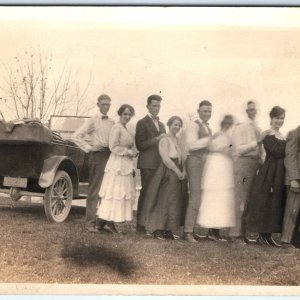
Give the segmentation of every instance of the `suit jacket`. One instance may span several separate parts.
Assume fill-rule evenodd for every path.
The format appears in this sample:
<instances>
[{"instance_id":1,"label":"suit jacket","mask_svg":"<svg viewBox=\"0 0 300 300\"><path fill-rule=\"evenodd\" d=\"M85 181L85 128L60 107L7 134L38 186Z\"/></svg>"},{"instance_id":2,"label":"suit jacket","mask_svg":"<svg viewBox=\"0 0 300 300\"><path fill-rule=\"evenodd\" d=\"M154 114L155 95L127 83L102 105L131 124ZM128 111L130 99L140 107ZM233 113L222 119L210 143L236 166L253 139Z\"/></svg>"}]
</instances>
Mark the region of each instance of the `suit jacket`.
<instances>
[{"instance_id":1,"label":"suit jacket","mask_svg":"<svg viewBox=\"0 0 300 300\"><path fill-rule=\"evenodd\" d=\"M161 158L159 154L158 147L159 141L155 138L159 135L166 132L164 124L159 121L159 132L157 129L152 119L148 115L137 122L135 140L137 149L139 150L139 155L138 159L137 168L140 169L146 168L147 169L157 169L161 161Z\"/></svg>"},{"instance_id":2,"label":"suit jacket","mask_svg":"<svg viewBox=\"0 0 300 300\"><path fill-rule=\"evenodd\" d=\"M286 154L284 162L285 164L287 176L288 184L292 180L299 180L300 178L300 126L288 133L286 148L285 152Z\"/></svg>"}]
</instances>

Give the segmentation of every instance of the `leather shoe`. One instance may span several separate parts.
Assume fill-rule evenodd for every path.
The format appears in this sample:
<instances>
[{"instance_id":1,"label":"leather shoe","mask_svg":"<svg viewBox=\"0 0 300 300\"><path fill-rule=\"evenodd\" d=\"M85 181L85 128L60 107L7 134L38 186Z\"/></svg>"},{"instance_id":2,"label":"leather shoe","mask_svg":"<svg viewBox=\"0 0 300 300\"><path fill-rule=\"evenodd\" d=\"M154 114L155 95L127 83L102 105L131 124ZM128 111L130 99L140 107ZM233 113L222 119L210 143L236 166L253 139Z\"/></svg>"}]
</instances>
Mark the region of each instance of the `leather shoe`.
<instances>
[{"instance_id":1,"label":"leather shoe","mask_svg":"<svg viewBox=\"0 0 300 300\"><path fill-rule=\"evenodd\" d=\"M207 237L208 239L214 241L218 241L219 239L216 235L210 234L208 234Z\"/></svg>"},{"instance_id":2,"label":"leather shoe","mask_svg":"<svg viewBox=\"0 0 300 300\"><path fill-rule=\"evenodd\" d=\"M97 231L101 231L103 230L105 225L106 225L107 222L105 220L97 219L96 225L95 227L99 230Z\"/></svg>"},{"instance_id":3,"label":"leather shoe","mask_svg":"<svg viewBox=\"0 0 300 300\"><path fill-rule=\"evenodd\" d=\"M163 232L163 236L167 239L175 240L175 238L172 232L173 231L168 230L166 230Z\"/></svg>"},{"instance_id":4,"label":"leather shoe","mask_svg":"<svg viewBox=\"0 0 300 300\"><path fill-rule=\"evenodd\" d=\"M152 233L148 230L147 231L146 229L144 233L146 237L152 237Z\"/></svg>"},{"instance_id":5,"label":"leather shoe","mask_svg":"<svg viewBox=\"0 0 300 300\"><path fill-rule=\"evenodd\" d=\"M144 226L137 224L136 231L138 234L145 234L146 231Z\"/></svg>"},{"instance_id":6,"label":"leather shoe","mask_svg":"<svg viewBox=\"0 0 300 300\"><path fill-rule=\"evenodd\" d=\"M185 240L190 243L197 243L197 241L194 237L192 233L184 233L184 240Z\"/></svg>"},{"instance_id":7,"label":"leather shoe","mask_svg":"<svg viewBox=\"0 0 300 300\"><path fill-rule=\"evenodd\" d=\"M257 239L251 239L245 236L243 239L246 244L255 244L257 241Z\"/></svg>"},{"instance_id":8,"label":"leather shoe","mask_svg":"<svg viewBox=\"0 0 300 300\"><path fill-rule=\"evenodd\" d=\"M292 250L296 250L299 251L300 249L297 248L293 245L289 243L282 242L282 249Z\"/></svg>"},{"instance_id":9,"label":"leather shoe","mask_svg":"<svg viewBox=\"0 0 300 300\"><path fill-rule=\"evenodd\" d=\"M85 230L90 233L98 233L99 232L98 228L94 227L86 227Z\"/></svg>"},{"instance_id":10,"label":"leather shoe","mask_svg":"<svg viewBox=\"0 0 300 300\"><path fill-rule=\"evenodd\" d=\"M180 236L175 234L171 234L173 235L173 240L177 240L180 239Z\"/></svg>"},{"instance_id":11,"label":"leather shoe","mask_svg":"<svg viewBox=\"0 0 300 300\"><path fill-rule=\"evenodd\" d=\"M110 233L115 233L113 234L118 233L119 233L115 226L113 222L106 222L106 223L103 229L107 232Z\"/></svg>"},{"instance_id":12,"label":"leather shoe","mask_svg":"<svg viewBox=\"0 0 300 300\"><path fill-rule=\"evenodd\" d=\"M228 240L220 236L218 237L218 241L223 242L228 242Z\"/></svg>"},{"instance_id":13,"label":"leather shoe","mask_svg":"<svg viewBox=\"0 0 300 300\"><path fill-rule=\"evenodd\" d=\"M202 240L207 238L207 235L202 235L195 233L193 233L193 237L198 241Z\"/></svg>"}]
</instances>

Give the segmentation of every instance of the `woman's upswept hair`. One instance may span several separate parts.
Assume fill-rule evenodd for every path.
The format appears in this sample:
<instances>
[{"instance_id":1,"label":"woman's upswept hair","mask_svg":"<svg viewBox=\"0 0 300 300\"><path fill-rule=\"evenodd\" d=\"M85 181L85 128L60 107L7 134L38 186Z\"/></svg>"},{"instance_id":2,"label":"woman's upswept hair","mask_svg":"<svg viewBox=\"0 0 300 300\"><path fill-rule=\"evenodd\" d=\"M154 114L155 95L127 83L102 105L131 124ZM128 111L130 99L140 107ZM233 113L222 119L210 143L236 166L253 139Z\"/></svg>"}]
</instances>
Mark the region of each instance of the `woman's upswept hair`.
<instances>
[{"instance_id":1,"label":"woman's upswept hair","mask_svg":"<svg viewBox=\"0 0 300 300\"><path fill-rule=\"evenodd\" d=\"M271 119L277 117L281 116L281 115L285 114L285 109L284 109L279 106L274 106L271 110L269 114L269 115Z\"/></svg>"},{"instance_id":2,"label":"woman's upswept hair","mask_svg":"<svg viewBox=\"0 0 300 300\"><path fill-rule=\"evenodd\" d=\"M183 125L183 120L178 116L172 116L167 122L167 126L171 126L175 120L178 120L181 124L182 127Z\"/></svg>"},{"instance_id":3,"label":"woman's upswept hair","mask_svg":"<svg viewBox=\"0 0 300 300\"><path fill-rule=\"evenodd\" d=\"M232 115L225 115L222 121L221 122L221 128L223 128L225 124L229 124L233 125L234 121L234 119Z\"/></svg>"}]
</instances>

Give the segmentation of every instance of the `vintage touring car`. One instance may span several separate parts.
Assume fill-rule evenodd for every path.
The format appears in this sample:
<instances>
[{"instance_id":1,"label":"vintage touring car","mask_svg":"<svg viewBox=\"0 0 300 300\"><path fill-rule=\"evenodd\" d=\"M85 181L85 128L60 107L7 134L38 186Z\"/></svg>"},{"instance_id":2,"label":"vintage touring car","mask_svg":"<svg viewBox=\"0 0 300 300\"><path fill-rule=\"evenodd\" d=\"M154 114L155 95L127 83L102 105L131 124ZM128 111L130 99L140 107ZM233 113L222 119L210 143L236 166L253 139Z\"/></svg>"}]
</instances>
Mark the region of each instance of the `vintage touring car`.
<instances>
[{"instance_id":1,"label":"vintage touring car","mask_svg":"<svg viewBox=\"0 0 300 300\"><path fill-rule=\"evenodd\" d=\"M50 222L63 222L67 217L70 211L73 199L85 198L88 179L88 167L87 165L88 155L78 147L69 139L72 133L85 121L86 117L62 116L52 116L50 120L49 128L45 126L36 120L26 119L14 122L0 122L0 193L9 194L13 201L18 201L23 195L43 197L44 208L46 216Z\"/></svg>"}]
</instances>

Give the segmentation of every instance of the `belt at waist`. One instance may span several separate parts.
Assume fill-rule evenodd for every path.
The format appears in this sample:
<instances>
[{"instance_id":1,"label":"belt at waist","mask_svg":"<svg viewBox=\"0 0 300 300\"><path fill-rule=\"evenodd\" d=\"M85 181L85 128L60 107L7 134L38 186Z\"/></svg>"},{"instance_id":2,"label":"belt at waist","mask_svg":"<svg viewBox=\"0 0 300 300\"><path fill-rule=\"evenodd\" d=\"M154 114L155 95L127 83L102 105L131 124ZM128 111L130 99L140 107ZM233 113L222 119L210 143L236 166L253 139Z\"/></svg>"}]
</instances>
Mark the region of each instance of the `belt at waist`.
<instances>
[{"instance_id":1,"label":"belt at waist","mask_svg":"<svg viewBox=\"0 0 300 300\"><path fill-rule=\"evenodd\" d=\"M206 149L199 149L197 150L189 151L189 154L187 155L192 155L203 154L208 153L208 150Z\"/></svg>"},{"instance_id":2,"label":"belt at waist","mask_svg":"<svg viewBox=\"0 0 300 300\"><path fill-rule=\"evenodd\" d=\"M109 148L110 147L103 147L102 149L95 151L91 151L91 153L98 153L107 152L111 152Z\"/></svg>"}]
</instances>

